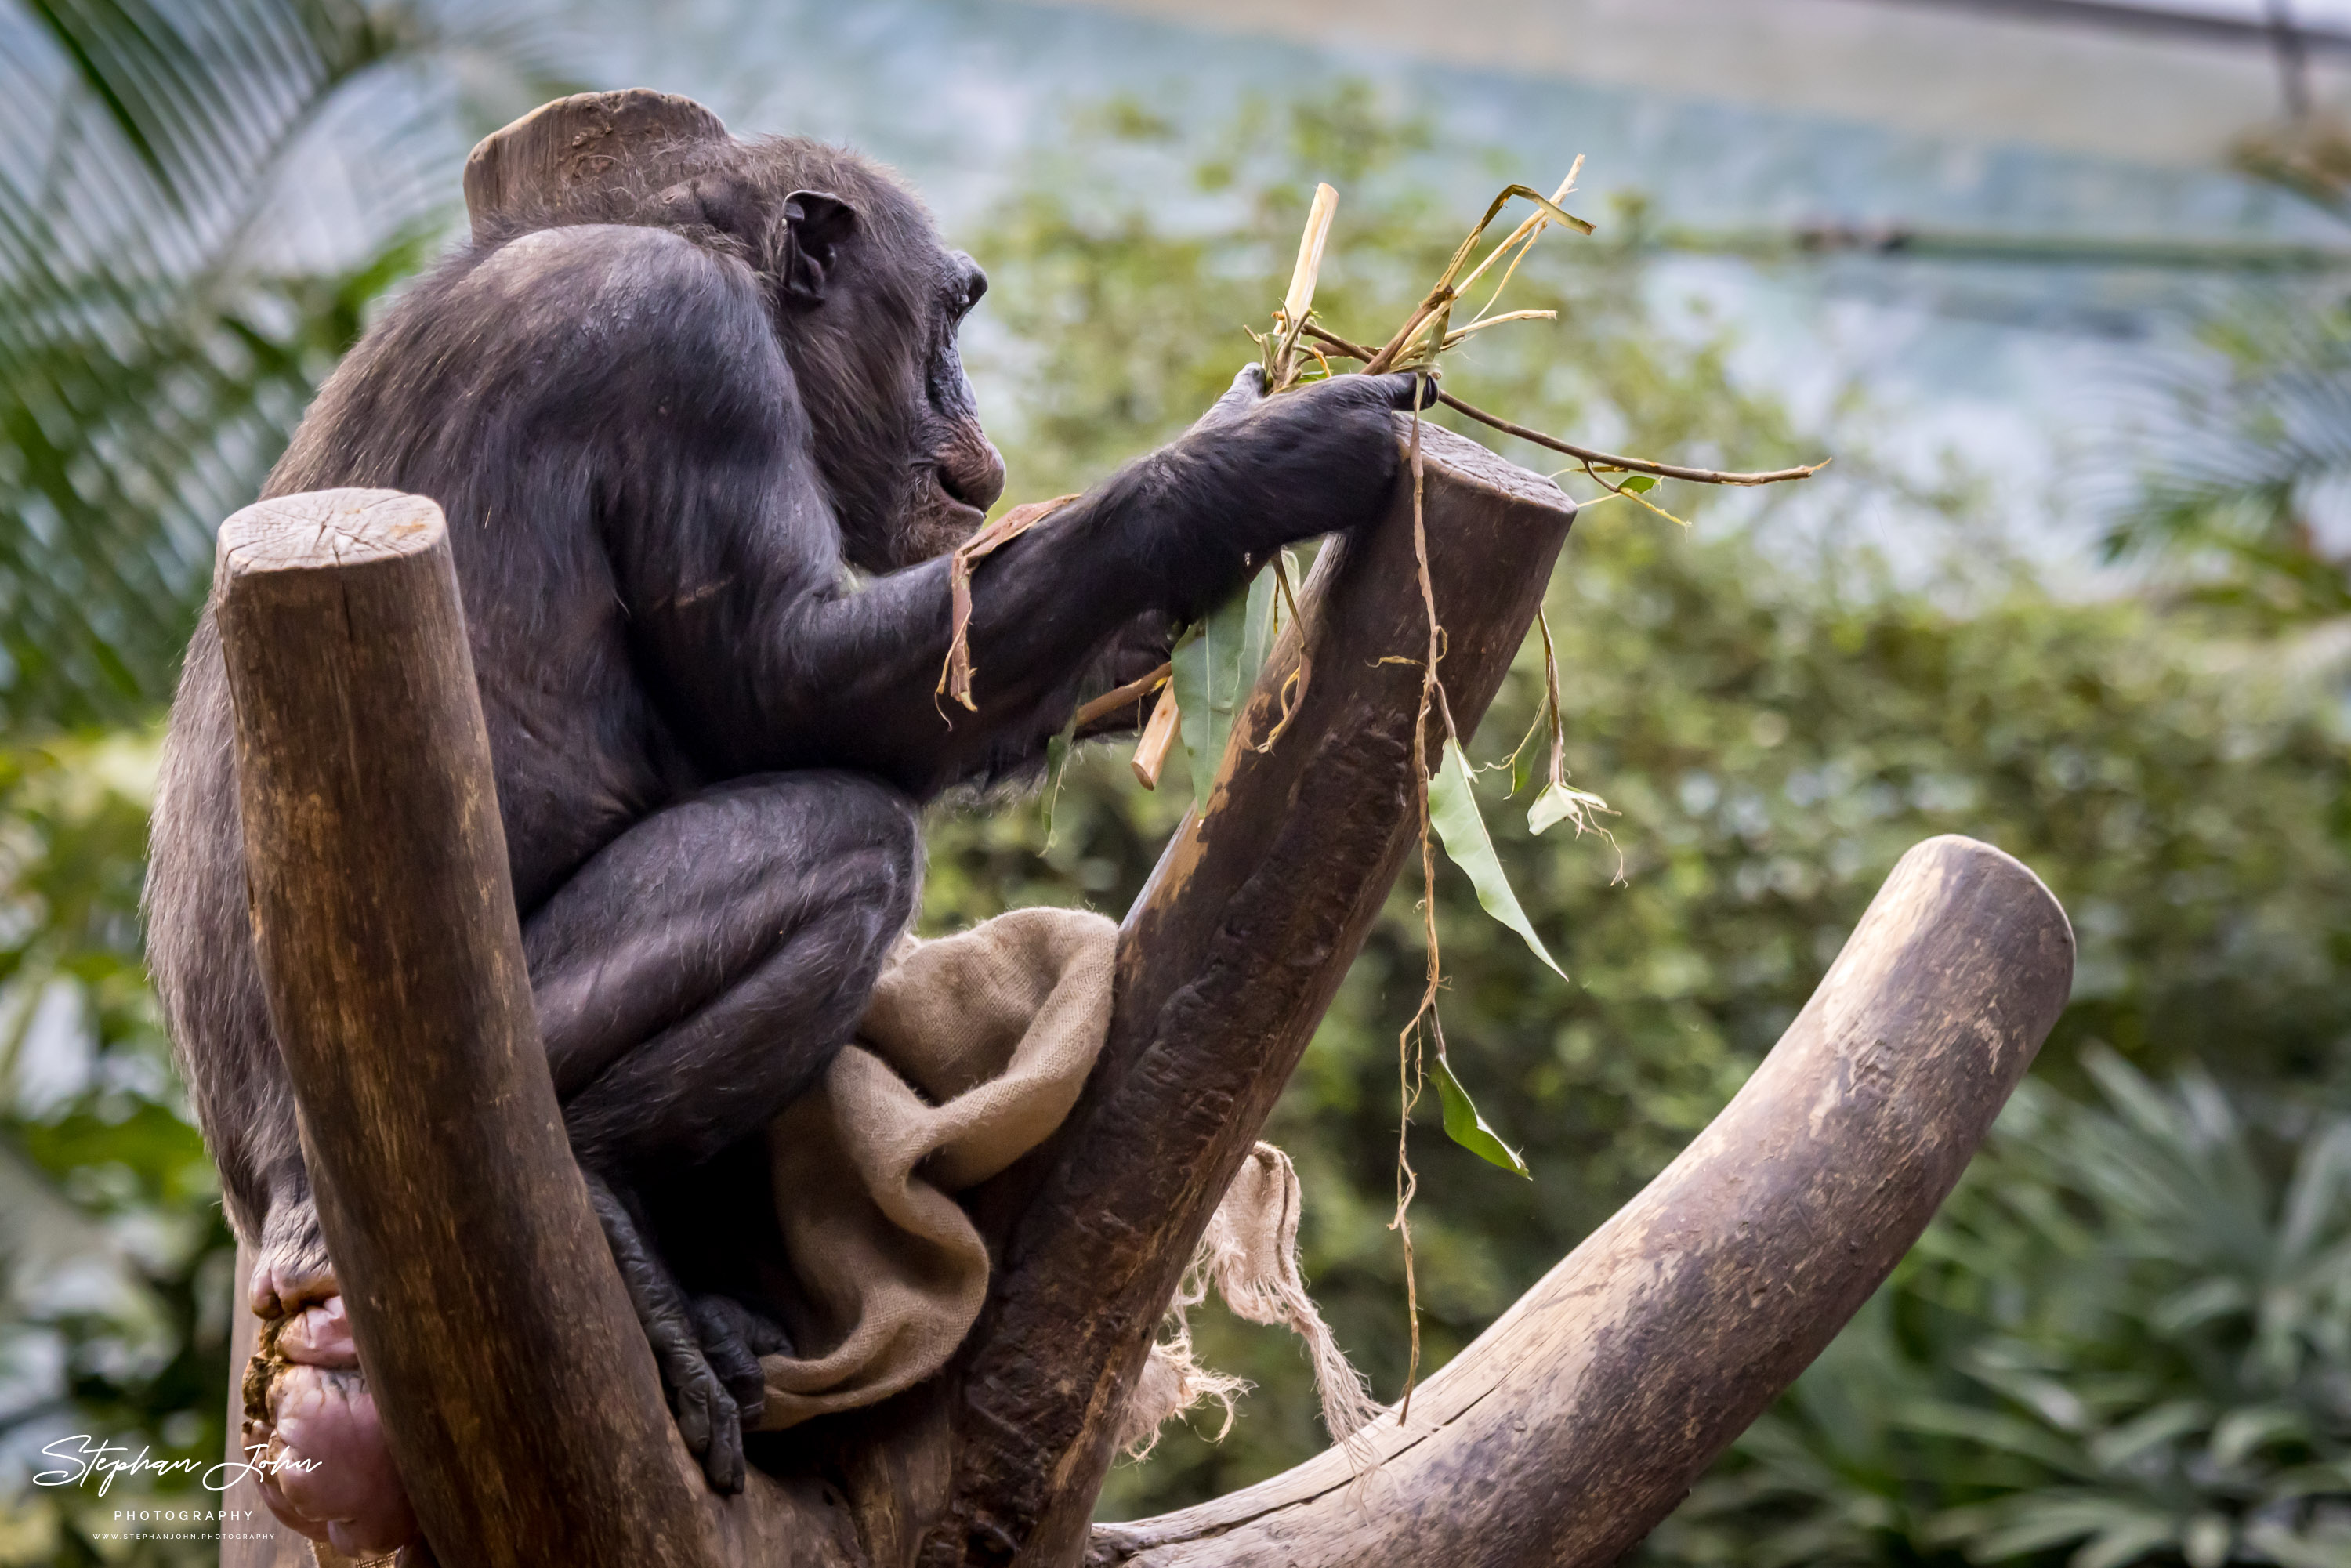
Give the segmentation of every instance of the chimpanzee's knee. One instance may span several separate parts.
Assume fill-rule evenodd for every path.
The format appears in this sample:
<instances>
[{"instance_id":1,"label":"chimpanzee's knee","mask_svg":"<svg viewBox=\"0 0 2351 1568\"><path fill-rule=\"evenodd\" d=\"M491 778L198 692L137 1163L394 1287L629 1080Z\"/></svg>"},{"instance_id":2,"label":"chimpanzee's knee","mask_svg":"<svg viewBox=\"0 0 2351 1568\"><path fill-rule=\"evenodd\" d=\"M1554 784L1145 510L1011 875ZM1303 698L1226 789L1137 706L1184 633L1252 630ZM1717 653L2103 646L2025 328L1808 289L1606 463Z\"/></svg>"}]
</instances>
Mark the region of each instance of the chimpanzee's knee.
<instances>
[{"instance_id":1,"label":"chimpanzee's knee","mask_svg":"<svg viewBox=\"0 0 2351 1568\"><path fill-rule=\"evenodd\" d=\"M889 952L912 921L921 887L922 849L917 815L910 799L883 783L852 773L799 772L744 778L695 795L638 823L586 864L533 918L526 936L540 1021L574 1146L583 1161L607 1169L664 1159L698 1164L765 1122L815 1082L853 1032Z\"/></svg>"}]
</instances>

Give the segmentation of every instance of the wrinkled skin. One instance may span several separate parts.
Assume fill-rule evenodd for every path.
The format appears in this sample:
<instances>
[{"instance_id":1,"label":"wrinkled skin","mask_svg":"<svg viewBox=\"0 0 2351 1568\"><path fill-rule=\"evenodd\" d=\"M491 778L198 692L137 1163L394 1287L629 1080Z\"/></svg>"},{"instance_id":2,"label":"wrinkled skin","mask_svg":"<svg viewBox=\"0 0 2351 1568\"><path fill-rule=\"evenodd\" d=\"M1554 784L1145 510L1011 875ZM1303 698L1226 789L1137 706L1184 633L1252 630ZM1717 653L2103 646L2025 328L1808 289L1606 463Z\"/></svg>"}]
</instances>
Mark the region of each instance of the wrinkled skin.
<instances>
[{"instance_id":1,"label":"wrinkled skin","mask_svg":"<svg viewBox=\"0 0 2351 1568\"><path fill-rule=\"evenodd\" d=\"M397 1550L415 1536L416 1522L387 1451L340 1293L283 1320L276 1338L277 1352L288 1363L268 1384L265 1418L246 1421L242 1441L257 1464L261 1494L277 1517L314 1539L326 1541L347 1557L362 1558Z\"/></svg>"},{"instance_id":2,"label":"wrinkled skin","mask_svg":"<svg viewBox=\"0 0 2351 1568\"><path fill-rule=\"evenodd\" d=\"M812 1083L851 1036L887 953L914 915L923 871L916 810L946 788L1030 770L1079 704L1164 658L1167 627L1211 607L1275 548L1375 514L1400 466L1390 414L1419 395L1410 377L1343 378L1267 401L1253 366L1186 437L1136 462L994 555L976 577L970 635L979 711L946 719L933 697L949 625L946 549L972 531L1004 484L956 353L956 332L986 282L892 176L839 150L787 139L740 145L723 166L651 198L636 219L488 237L453 257L385 316L326 385L267 486L272 496L350 485L428 495L448 517L539 1024L571 1142L686 1440L719 1490L743 1485L742 1428L760 1402L757 1357L786 1347L768 1304L678 1276L644 1189L677 1194ZM319 1463L265 1489L282 1520L347 1550L378 1550L415 1529L365 1383L311 1193L250 941L225 666L209 613L192 643L169 737L149 882L151 960L237 1231L257 1249L248 1304L279 1333L287 1360L248 1439Z\"/></svg>"}]
</instances>

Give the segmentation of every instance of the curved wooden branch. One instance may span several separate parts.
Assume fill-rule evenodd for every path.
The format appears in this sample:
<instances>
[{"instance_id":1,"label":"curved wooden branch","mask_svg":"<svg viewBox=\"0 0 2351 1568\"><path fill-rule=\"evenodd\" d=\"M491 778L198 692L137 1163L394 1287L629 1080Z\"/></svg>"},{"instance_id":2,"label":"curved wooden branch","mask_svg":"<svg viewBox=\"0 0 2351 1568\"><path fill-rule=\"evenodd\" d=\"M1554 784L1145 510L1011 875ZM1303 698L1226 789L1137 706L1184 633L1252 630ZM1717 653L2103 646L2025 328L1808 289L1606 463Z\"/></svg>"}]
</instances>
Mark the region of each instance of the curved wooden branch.
<instances>
[{"instance_id":1,"label":"curved wooden branch","mask_svg":"<svg viewBox=\"0 0 2351 1568\"><path fill-rule=\"evenodd\" d=\"M2074 945L2063 910L2030 870L1987 844L1949 836L1916 846L1896 868L1811 1001L1738 1096L1678 1159L1416 1395L1408 1429L1385 1417L1372 1429L1385 1463L1356 1495L1345 1458L1334 1450L1276 1479L1191 1511L1095 1531L1090 1563L1190 1568L1280 1562L1287 1568L1457 1568L1613 1564L1678 1502L1698 1474L1831 1340L1922 1231L2031 1061L2069 996Z\"/></svg>"},{"instance_id":2,"label":"curved wooden branch","mask_svg":"<svg viewBox=\"0 0 2351 1568\"><path fill-rule=\"evenodd\" d=\"M1416 830L1412 737L1427 631L1415 566L1409 484L1386 516L1325 547L1302 595L1302 624L1287 628L1236 727L1207 807L1179 828L1124 925L1112 1033L1098 1068L1064 1131L1006 1244L989 1309L976 1331L955 1416L956 1472L946 1517L924 1546L924 1563L1071 1561L1081 1551L1123 1401L1200 1233L1281 1092L1387 894ZM1575 510L1557 486L1439 427L1423 426L1426 524L1436 601L1448 637L1441 671L1460 732L1471 733L1523 641ZM1311 671L1291 724L1268 752L1251 745L1270 732L1282 685L1305 653Z\"/></svg>"}]
</instances>

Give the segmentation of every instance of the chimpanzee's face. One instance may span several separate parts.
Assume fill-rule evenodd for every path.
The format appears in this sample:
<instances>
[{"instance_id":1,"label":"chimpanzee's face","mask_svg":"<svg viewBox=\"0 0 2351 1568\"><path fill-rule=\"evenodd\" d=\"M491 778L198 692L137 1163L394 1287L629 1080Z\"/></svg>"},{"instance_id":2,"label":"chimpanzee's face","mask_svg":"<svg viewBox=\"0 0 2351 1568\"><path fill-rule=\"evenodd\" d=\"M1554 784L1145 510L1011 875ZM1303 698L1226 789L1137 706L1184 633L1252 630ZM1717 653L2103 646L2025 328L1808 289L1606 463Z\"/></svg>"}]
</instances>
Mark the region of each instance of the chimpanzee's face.
<instances>
[{"instance_id":1,"label":"chimpanzee's face","mask_svg":"<svg viewBox=\"0 0 2351 1568\"><path fill-rule=\"evenodd\" d=\"M910 564L950 550L977 528L1005 486L1003 460L982 428L972 387L964 371L958 346L959 328L987 290L987 277L968 255L935 247L922 400L913 420L921 434L913 444L914 459L896 505L894 518L879 530L891 566Z\"/></svg>"},{"instance_id":2,"label":"chimpanzee's face","mask_svg":"<svg viewBox=\"0 0 2351 1568\"><path fill-rule=\"evenodd\" d=\"M983 430L957 348L959 329L986 289L986 276L967 254L947 249L920 202L889 172L852 153L791 138L747 144L742 162L716 179L693 181L693 203L714 225L744 239L771 286L778 335L812 425L817 463L831 495L848 560L861 570L883 573L950 550L976 529L1004 487L1003 461Z\"/></svg>"}]
</instances>

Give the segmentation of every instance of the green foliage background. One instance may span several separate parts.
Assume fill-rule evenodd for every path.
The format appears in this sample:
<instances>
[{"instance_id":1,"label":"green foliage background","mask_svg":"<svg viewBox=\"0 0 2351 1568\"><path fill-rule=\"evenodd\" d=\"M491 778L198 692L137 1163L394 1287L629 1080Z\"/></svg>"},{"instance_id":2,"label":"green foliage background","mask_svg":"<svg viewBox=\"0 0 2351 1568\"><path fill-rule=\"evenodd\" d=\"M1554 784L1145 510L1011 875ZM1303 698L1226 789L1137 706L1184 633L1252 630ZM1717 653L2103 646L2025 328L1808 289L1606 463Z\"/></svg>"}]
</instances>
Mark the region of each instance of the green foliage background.
<instances>
[{"instance_id":1,"label":"green foliage background","mask_svg":"<svg viewBox=\"0 0 2351 1568\"><path fill-rule=\"evenodd\" d=\"M1961 831L2001 845L2039 870L2073 915L2083 950L2074 999L2042 1058L2047 1082L2085 1092L2085 1052L2112 1049L2160 1073L2208 1060L2247 1105L2303 1137L2303 1105L2340 1103L2351 995L2340 977L2351 933L2346 756L2331 685L2155 602L2063 601L1978 544L1963 496L1907 494L1840 438L1847 481L1801 502L1834 509L1893 504L1949 519L1952 559L1921 582L1859 553L1775 544L1773 509L1733 521L1715 496L1668 484L1659 498L1698 522L1690 534L1614 502L1581 520L1551 594L1573 778L1615 805L1614 841L1533 839L1491 784L1486 811L1520 896L1574 980L1562 988L1447 871L1438 889L1447 1034L1468 1087L1536 1172L1525 1185L1443 1142L1429 1098L1416 1115L1415 1231L1433 1362L1455 1351L1669 1159L1726 1101L1802 1003L1894 860L1923 836ZM1346 192L1319 309L1358 340L1402 319L1485 193L1448 206L1416 180L1426 135L1346 96L1247 120L1193 169L1190 193L1211 206L1196 227L1166 226L1167 183L1125 197L1063 167L1040 175L975 247L998 281L990 303L1014 341L981 362L1011 392L1013 473L1035 494L1082 485L1138 447L1175 433L1230 374L1244 322L1279 293L1311 181L1329 177ZM1495 333L1448 373L1462 396L1547 429L1605 431L1615 446L1760 467L1814 455L1774 405L1729 379L1723 337L1662 326L1640 271L1604 238L1547 243L1511 303L1560 309L1562 324ZM1305 1262L1318 1301L1384 1396L1399 1391L1406 1338L1393 1208L1397 1032L1416 999L1423 960L1410 882L1395 896L1269 1130L1298 1161L1306 1185ZM1858 1475L1821 1469L1811 1508L1738 1478L1801 1435L1814 1377L1698 1498L1708 1524L1667 1533L1651 1550L1669 1560L1732 1562L1785 1537L1874 1563L1982 1552L1984 1561L2036 1560L2128 1540L2147 1561L2182 1561L2200 1493L2173 1498L2160 1537L2141 1513L2080 1507L2041 1534L1959 1533L1948 1511L2002 1492L1964 1480L1950 1448L1886 1453ZM1031 901L1124 907L1185 799L1176 784L1144 796L1115 749L1071 769L1040 864L1040 811L955 814L935 824L925 918L944 927ZM1195 1326L1207 1358L1260 1385L1221 1444L1179 1434L1113 1479L1107 1511L1150 1512L1259 1479L1322 1446L1302 1358L1285 1336L1207 1314ZM1516 744L1541 696L1539 652L1531 646L1471 753L1489 762ZM2351 1407L2338 1391L2310 1430L2325 1491L2344 1492ZM1938 1309L1929 1370L1953 1364L2001 1320ZM2118 1422L2206 1391L2179 1362L2107 1415ZM2319 1364L2344 1375L2340 1240L2331 1250ZM1109 110L1099 130L1149 149L1171 132L1137 110ZM2022 1280L2039 1260L2023 1246L1970 1253L1976 1269ZM1915 1270L1884 1297L1861 1332L1941 1279ZM1980 1382L1950 1397L1986 1416L2014 1403ZM2128 1343L2120 1322L2082 1333L2108 1357ZM2009 1491L2036 1496L2050 1477L2011 1467ZM2278 1204L2247 1197L2241 1219L2273 1228ZM1815 1513L1859 1521L1829 1532Z\"/></svg>"},{"instance_id":2,"label":"green foliage background","mask_svg":"<svg viewBox=\"0 0 2351 1568\"><path fill-rule=\"evenodd\" d=\"M1759 498L1662 488L1690 532L1614 502L1581 519L1551 595L1574 781L1612 801L1614 840L1532 839L1490 775L1486 812L1524 904L1573 978L1562 986L1446 872L1437 889L1455 1066L1535 1176L1522 1183L1444 1142L1431 1099L1416 1117L1415 1227L1431 1365L1440 1363L1666 1162L1728 1098L1807 996L1889 866L1921 836L1966 831L2020 855L2065 902L2082 943L2076 997L1996 1143L1896 1280L1646 1549L1672 1563L2351 1562L2351 1244L2345 1236L2351 863L2340 676L2321 653L2337 607L2307 589L2328 567L2306 547L2279 591L2275 551L2228 553L2225 592L2063 599L1995 552L1965 487L1926 493L1875 468L1858 413L1811 431L1728 371L1729 332L1651 286L1628 208L1590 242L1553 235L1511 291L1562 319L1489 333L1448 372L1454 389L1531 423L1686 461L1764 467L1836 452L1833 476ZM159 694L203 583L189 518L210 524L251 489L306 393L417 247L350 271L245 282L223 266L141 275L151 315L59 315L54 275L0 251L0 597L17 653L0 777L0 1444L89 1430L176 1455L219 1450L226 1237L139 967L135 902ZM1485 198L1474 155L1353 88L1291 104L1257 103L1207 137L1123 102L1090 110L965 242L996 279L968 350L1019 499L1078 487L1182 427L1227 383L1280 287L1314 179L1345 193L1319 307L1342 331L1375 338L1402 318ZM1306 1270L1342 1341L1391 1397L1403 1376L1402 1258L1392 1231L1398 1030L1416 996L1423 958L1409 886L1395 897L1270 1129L1306 1181ZM1124 908L1186 802L1180 779L1144 794L1113 747L1071 768L1050 849L1033 795L956 803L935 814L925 920L935 930L1033 902ZM1259 1479L1321 1447L1305 1362L1287 1337L1205 1311L1194 1320L1206 1358L1259 1385L1223 1444L1183 1432L1114 1476L1106 1513L1149 1511ZM201 1545L93 1546L89 1496L19 1490L0 1518L0 1562L202 1560ZM2214 469L2197 496L2163 477L2117 544L2158 549L2241 497ZM260 311L286 352L212 352L158 419L149 359L235 340L235 311ZM1838 521L1895 510L1945 550L1891 564L1849 544ZM1533 715L1541 671L1522 659L1471 755L1506 752ZM99 566L144 550L136 636ZM348 42L342 12L256 5L249 12ZM2275 537L2293 541L2294 501L2255 465ZM34 199L9 186L0 214L23 230ZM136 114L111 120L141 179ZM395 29L385 58L434 44ZM235 438L184 432L235 414Z\"/></svg>"}]
</instances>

